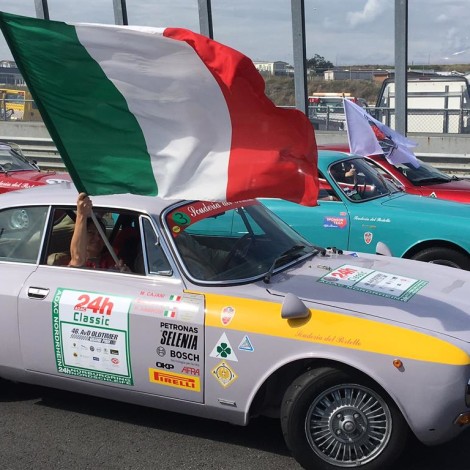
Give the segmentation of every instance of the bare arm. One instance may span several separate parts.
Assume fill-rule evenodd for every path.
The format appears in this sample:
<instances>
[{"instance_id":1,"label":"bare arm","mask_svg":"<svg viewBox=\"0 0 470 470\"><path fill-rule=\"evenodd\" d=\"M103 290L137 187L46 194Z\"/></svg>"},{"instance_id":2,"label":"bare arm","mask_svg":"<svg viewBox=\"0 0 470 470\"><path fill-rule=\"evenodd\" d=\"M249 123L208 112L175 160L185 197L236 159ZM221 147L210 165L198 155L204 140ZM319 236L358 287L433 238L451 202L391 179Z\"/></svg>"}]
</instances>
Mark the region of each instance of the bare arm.
<instances>
[{"instance_id":1,"label":"bare arm","mask_svg":"<svg viewBox=\"0 0 470 470\"><path fill-rule=\"evenodd\" d=\"M90 198L84 193L80 193L77 200L77 211L75 225L70 247L71 259L69 265L77 267L82 266L86 263L87 253L87 219L90 215L93 207Z\"/></svg>"}]
</instances>

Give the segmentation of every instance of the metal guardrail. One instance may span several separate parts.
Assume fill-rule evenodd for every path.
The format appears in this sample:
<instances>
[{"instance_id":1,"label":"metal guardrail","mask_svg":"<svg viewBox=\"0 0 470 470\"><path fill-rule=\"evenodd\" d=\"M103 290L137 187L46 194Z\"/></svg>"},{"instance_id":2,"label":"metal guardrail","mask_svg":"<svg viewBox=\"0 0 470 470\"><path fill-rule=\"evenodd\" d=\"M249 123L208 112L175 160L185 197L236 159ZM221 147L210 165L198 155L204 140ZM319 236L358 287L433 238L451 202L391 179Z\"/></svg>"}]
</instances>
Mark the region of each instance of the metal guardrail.
<instances>
[{"instance_id":1,"label":"metal guardrail","mask_svg":"<svg viewBox=\"0 0 470 470\"><path fill-rule=\"evenodd\" d=\"M65 166L56 147L51 139L45 138L22 138L0 137L0 141L8 142L13 142L21 146L24 154L27 158L36 161L40 168L61 171L65 171ZM449 174L459 176L465 178L470 178L470 156L466 154L425 153L417 153L416 154L418 158Z\"/></svg>"}]
</instances>

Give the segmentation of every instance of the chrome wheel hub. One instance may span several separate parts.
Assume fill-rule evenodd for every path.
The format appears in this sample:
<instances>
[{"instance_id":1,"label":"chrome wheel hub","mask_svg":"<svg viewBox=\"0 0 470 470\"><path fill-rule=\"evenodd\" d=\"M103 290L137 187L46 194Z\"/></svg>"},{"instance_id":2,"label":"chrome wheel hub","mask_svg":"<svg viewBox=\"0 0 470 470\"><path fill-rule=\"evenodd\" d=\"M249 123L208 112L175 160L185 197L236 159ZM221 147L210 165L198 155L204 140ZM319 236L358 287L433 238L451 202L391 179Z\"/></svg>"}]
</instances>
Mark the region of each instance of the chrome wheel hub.
<instances>
[{"instance_id":1,"label":"chrome wheel hub","mask_svg":"<svg viewBox=\"0 0 470 470\"><path fill-rule=\"evenodd\" d=\"M362 465L372 460L380 454L388 444L392 427L391 415L388 406L382 398L372 390L358 385L340 385L329 389L322 393L311 405L306 416L305 429L308 441L314 452L321 458L331 464L344 468Z\"/></svg>"}]
</instances>

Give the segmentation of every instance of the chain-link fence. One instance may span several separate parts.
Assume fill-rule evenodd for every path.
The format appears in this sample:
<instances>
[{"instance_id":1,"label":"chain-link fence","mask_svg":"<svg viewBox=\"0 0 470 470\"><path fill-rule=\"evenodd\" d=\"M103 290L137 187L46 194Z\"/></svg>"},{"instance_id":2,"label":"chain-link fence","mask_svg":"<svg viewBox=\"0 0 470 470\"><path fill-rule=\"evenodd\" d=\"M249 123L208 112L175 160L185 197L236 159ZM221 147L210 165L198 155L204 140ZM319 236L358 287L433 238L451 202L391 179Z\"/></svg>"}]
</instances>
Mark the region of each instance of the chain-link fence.
<instances>
[{"instance_id":1,"label":"chain-link fence","mask_svg":"<svg viewBox=\"0 0 470 470\"><path fill-rule=\"evenodd\" d=\"M470 109L412 109L408 108L408 120L407 132L414 133L470 134ZM7 121L22 121L27 122L43 120L33 100L17 98L0 98L0 120ZM344 107L315 106L309 106L309 118L316 130L346 131ZM366 107L367 111L374 117L391 128L395 128L395 109L390 108Z\"/></svg>"},{"instance_id":2,"label":"chain-link fence","mask_svg":"<svg viewBox=\"0 0 470 470\"><path fill-rule=\"evenodd\" d=\"M470 109L420 109L408 108L407 119L407 132L412 133L422 133L465 134L470 134ZM309 118L316 130L327 130L331 131L346 130L345 116L343 108L317 107L309 106ZM395 109L390 108L368 107L367 110L371 115L391 128L395 128Z\"/></svg>"}]
</instances>

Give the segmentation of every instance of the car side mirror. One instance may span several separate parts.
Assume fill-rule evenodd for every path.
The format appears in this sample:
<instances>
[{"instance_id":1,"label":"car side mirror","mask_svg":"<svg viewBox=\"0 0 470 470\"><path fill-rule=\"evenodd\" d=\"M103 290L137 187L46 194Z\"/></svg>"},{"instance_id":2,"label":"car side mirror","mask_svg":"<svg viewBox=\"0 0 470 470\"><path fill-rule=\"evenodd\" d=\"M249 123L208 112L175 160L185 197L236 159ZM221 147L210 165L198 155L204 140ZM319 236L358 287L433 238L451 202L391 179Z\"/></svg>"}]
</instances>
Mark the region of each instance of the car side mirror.
<instances>
[{"instance_id":1,"label":"car side mirror","mask_svg":"<svg viewBox=\"0 0 470 470\"><path fill-rule=\"evenodd\" d=\"M284 299L281 309L281 317L284 319L290 319L288 320L297 319L302 319L306 318L310 315L310 311L306 305L295 295L289 292Z\"/></svg>"}]
</instances>

